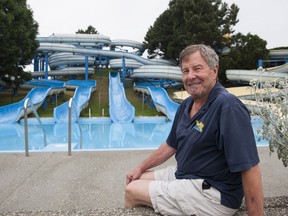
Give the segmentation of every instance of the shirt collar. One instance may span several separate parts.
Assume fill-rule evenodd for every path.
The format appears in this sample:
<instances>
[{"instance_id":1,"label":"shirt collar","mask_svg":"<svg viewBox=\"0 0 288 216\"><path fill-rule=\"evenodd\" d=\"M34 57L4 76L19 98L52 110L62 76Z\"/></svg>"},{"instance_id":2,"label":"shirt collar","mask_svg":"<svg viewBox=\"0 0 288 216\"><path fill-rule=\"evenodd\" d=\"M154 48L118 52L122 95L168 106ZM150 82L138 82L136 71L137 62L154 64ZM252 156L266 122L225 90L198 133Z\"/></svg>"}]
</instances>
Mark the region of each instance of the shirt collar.
<instances>
[{"instance_id":1,"label":"shirt collar","mask_svg":"<svg viewBox=\"0 0 288 216\"><path fill-rule=\"evenodd\" d=\"M212 102L216 99L220 92L226 91L225 90L225 88L218 82L216 82L216 83L212 89L209 95L207 100L203 106L202 106L200 110L203 112L203 111L207 111L206 110ZM188 106L186 107L185 112L185 114L186 112L189 116L190 110L194 101L192 97L190 95L190 100L187 101Z\"/></svg>"}]
</instances>

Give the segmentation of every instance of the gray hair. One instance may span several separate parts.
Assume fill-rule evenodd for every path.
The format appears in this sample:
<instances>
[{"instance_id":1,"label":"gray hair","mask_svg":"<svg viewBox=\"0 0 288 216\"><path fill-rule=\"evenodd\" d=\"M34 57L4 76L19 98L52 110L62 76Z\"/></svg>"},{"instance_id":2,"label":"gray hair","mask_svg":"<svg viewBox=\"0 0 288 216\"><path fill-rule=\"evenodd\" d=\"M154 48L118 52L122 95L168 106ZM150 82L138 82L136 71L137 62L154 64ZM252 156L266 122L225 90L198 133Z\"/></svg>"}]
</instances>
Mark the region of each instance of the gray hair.
<instances>
[{"instance_id":1,"label":"gray hair","mask_svg":"<svg viewBox=\"0 0 288 216\"><path fill-rule=\"evenodd\" d=\"M211 69L212 69L217 65L219 65L219 57L217 54L210 46L202 44L196 44L194 45L190 45L183 49L181 53L180 52L179 61L180 67L182 67L182 61L188 56L198 51L200 51L200 53L203 58L210 68Z\"/></svg>"}]
</instances>

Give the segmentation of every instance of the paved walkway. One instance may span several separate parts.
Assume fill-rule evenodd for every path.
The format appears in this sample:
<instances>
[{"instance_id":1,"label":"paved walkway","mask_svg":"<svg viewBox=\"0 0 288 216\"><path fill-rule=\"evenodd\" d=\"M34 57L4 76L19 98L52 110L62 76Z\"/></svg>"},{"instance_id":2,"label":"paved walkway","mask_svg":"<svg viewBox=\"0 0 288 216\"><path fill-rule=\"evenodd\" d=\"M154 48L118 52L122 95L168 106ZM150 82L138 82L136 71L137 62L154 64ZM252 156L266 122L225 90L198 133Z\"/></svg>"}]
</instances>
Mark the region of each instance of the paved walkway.
<instances>
[{"instance_id":1,"label":"paved walkway","mask_svg":"<svg viewBox=\"0 0 288 216\"><path fill-rule=\"evenodd\" d=\"M73 152L71 157L65 153L31 153L29 157L25 157L24 153L4 153L0 154L0 215L96 215L155 215L150 209L123 209L124 201L125 176L128 172L149 155L152 151L97 151L93 152ZM282 162L278 160L274 152L270 157L268 147L259 147L264 188L265 197L280 197L283 206L276 201L276 204L282 213L288 214L288 202L285 201L288 194L288 169L283 166ZM175 163L174 159L170 159L164 166Z\"/></svg>"}]
</instances>

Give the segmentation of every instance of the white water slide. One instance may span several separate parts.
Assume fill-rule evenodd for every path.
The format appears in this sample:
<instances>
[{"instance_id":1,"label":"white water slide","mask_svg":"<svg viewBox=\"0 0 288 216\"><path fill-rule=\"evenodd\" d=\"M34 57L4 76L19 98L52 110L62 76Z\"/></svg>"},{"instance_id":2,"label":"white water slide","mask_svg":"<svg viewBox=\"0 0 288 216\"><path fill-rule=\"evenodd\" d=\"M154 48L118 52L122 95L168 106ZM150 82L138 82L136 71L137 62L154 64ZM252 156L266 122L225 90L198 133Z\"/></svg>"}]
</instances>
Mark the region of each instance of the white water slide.
<instances>
[{"instance_id":1,"label":"white water slide","mask_svg":"<svg viewBox=\"0 0 288 216\"><path fill-rule=\"evenodd\" d=\"M271 81L275 81L281 79L288 79L288 63L287 63L280 66L268 68L267 69L249 70L236 70L238 69L230 70L226 70L226 75L228 80L235 81L240 81L249 82L252 80Z\"/></svg>"},{"instance_id":2,"label":"white water slide","mask_svg":"<svg viewBox=\"0 0 288 216\"><path fill-rule=\"evenodd\" d=\"M89 49L81 47L80 48L73 45L66 44L50 43L40 43L40 47L36 50L39 52L48 52L46 51L53 52L63 52L77 54L86 55L94 57L101 55L102 56L106 56L112 58L121 58L133 59L142 64L147 65L163 64L163 61L158 61L147 59L129 52L125 52L110 50Z\"/></svg>"},{"instance_id":3,"label":"white water slide","mask_svg":"<svg viewBox=\"0 0 288 216\"><path fill-rule=\"evenodd\" d=\"M58 66L85 63L85 56L88 56L88 65L94 65L94 58L99 56L111 58L110 63L111 68L118 69L123 68L123 58L127 68L135 69L132 77L137 78L144 76L153 75L149 78L172 79L181 80L181 73L180 68L170 61L159 59L149 59L138 56L143 53L143 47L142 43L130 40L110 40L110 38L104 35L74 34L55 34L48 37L38 37L37 40L39 41L40 45L37 51L43 53L48 52L53 53L49 58L49 65L53 67ZM60 70L50 71L47 73L50 75L56 75L59 71L59 75L81 74L85 74L85 68L76 68L71 67ZM138 49L136 52L116 51L114 48L118 46L125 46ZM43 76L45 72L41 71L42 72L33 72L32 76L36 77ZM100 46L109 47L109 50L94 48ZM145 65L153 65L153 67L145 67Z\"/></svg>"},{"instance_id":4,"label":"white water slide","mask_svg":"<svg viewBox=\"0 0 288 216\"><path fill-rule=\"evenodd\" d=\"M250 70L232 69L226 70L226 76L228 80L234 81L238 81L249 82L252 80L271 81L275 81L281 79L288 79L288 63L282 65L263 69L264 68L259 68L256 70ZM269 51L269 55L272 59L275 58L287 57L288 55L288 51L287 49L283 50L271 50Z\"/></svg>"}]
</instances>

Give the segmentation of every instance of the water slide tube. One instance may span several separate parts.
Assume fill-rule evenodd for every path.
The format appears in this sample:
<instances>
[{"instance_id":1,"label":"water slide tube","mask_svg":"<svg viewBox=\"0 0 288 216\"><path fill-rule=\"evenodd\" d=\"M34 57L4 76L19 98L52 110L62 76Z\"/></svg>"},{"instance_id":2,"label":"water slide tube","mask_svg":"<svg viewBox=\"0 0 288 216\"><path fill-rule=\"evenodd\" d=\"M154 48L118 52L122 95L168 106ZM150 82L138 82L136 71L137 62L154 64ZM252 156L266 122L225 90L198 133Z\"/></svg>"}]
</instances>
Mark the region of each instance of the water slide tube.
<instances>
[{"instance_id":1,"label":"water slide tube","mask_svg":"<svg viewBox=\"0 0 288 216\"><path fill-rule=\"evenodd\" d=\"M86 107L87 107L91 94L95 88L96 84L96 80L94 84L89 81L89 83L85 82L85 80L82 80L77 84L77 80L76 80L69 84L71 85L78 85L78 86L75 91L73 98L73 102L74 106L72 106L72 122L76 122L78 117L79 117L82 110ZM68 111L69 101L66 102L54 108L54 112L53 116L56 123L67 123L68 121Z\"/></svg>"},{"instance_id":2,"label":"water slide tube","mask_svg":"<svg viewBox=\"0 0 288 216\"><path fill-rule=\"evenodd\" d=\"M140 56L127 52L120 52L120 51L93 49L79 48L75 46L67 44L46 43L40 43L40 45L37 50L39 52L48 52L46 51L53 52L69 52L69 53L85 55L92 56L100 56L98 55L109 57L113 59L114 58L121 58L133 59L142 64L147 65L163 64L163 60L152 60L146 59Z\"/></svg>"},{"instance_id":3,"label":"water slide tube","mask_svg":"<svg viewBox=\"0 0 288 216\"><path fill-rule=\"evenodd\" d=\"M162 112L165 116L166 115L169 120L173 121L177 110L179 106L179 104L171 100L165 89L161 87L146 86L141 84L139 85L135 85L134 88L137 91L150 95L156 108L158 112Z\"/></svg>"},{"instance_id":4,"label":"water slide tube","mask_svg":"<svg viewBox=\"0 0 288 216\"><path fill-rule=\"evenodd\" d=\"M69 66L78 65L85 65L85 56L81 55L74 55L71 53L57 53L49 56L49 64L50 68L56 67L64 65L71 65ZM88 66L94 65L94 58L90 57L88 57Z\"/></svg>"},{"instance_id":5,"label":"water slide tube","mask_svg":"<svg viewBox=\"0 0 288 216\"><path fill-rule=\"evenodd\" d=\"M125 59L125 67L131 69L135 69L141 67L143 64L136 61L137 60L129 59ZM114 69L122 69L123 65L123 59L113 59L111 60L110 61L110 67Z\"/></svg>"},{"instance_id":6,"label":"water slide tube","mask_svg":"<svg viewBox=\"0 0 288 216\"><path fill-rule=\"evenodd\" d=\"M38 40L40 44L43 43L62 43L78 45L95 46L101 45L108 46L111 44L111 39L107 36L100 34L53 34L47 37L37 37L37 41Z\"/></svg>"},{"instance_id":7,"label":"water slide tube","mask_svg":"<svg viewBox=\"0 0 288 216\"><path fill-rule=\"evenodd\" d=\"M238 70L236 69L226 70L226 76L228 80L234 81L238 81L249 82L252 80L270 81L275 81L279 79L288 79L288 63L282 65L274 67L267 68L262 70Z\"/></svg>"},{"instance_id":8,"label":"water slide tube","mask_svg":"<svg viewBox=\"0 0 288 216\"><path fill-rule=\"evenodd\" d=\"M57 70L52 70L48 72L49 74L49 76L56 76L79 75L84 75L86 72L84 67L67 67L69 68L65 68ZM39 77L43 77L45 76L45 72L43 71L36 71L32 73L31 74L33 78L35 78ZM94 69L92 68L88 68L88 74L94 74Z\"/></svg>"},{"instance_id":9,"label":"water slide tube","mask_svg":"<svg viewBox=\"0 0 288 216\"><path fill-rule=\"evenodd\" d=\"M110 72L109 75L109 112L112 122L132 122L134 118L135 114L135 108L131 104L126 98L125 91L120 79L119 73L114 73Z\"/></svg>"},{"instance_id":10,"label":"water slide tube","mask_svg":"<svg viewBox=\"0 0 288 216\"><path fill-rule=\"evenodd\" d=\"M180 67L167 65L144 65L139 68L134 70L132 74L131 73L131 78L156 78L173 80L182 81L182 73L180 69Z\"/></svg>"},{"instance_id":11,"label":"water slide tube","mask_svg":"<svg viewBox=\"0 0 288 216\"><path fill-rule=\"evenodd\" d=\"M288 54L288 49L278 49L276 50L269 50L269 54L270 58L280 58L282 57L287 58Z\"/></svg>"},{"instance_id":12,"label":"water slide tube","mask_svg":"<svg viewBox=\"0 0 288 216\"><path fill-rule=\"evenodd\" d=\"M36 37L40 44L41 43L62 43L74 45L78 46L87 47L93 48L101 46L110 46L111 49L115 49L117 45L118 46L125 47L125 46L134 48L139 50L138 54L139 53L143 52L143 44L139 42L131 40L125 40L121 39L111 40L108 36L100 34L54 34L47 37Z\"/></svg>"},{"instance_id":13,"label":"water slide tube","mask_svg":"<svg viewBox=\"0 0 288 216\"><path fill-rule=\"evenodd\" d=\"M238 81L249 82L252 80L270 81L271 82L281 79L288 79L288 65L287 61L288 51L287 49L281 49L277 50L269 50L269 55L271 59L279 58L284 59L286 59L286 63L282 65L279 66L262 69L258 68L257 70L244 70L234 69L226 70L226 76L228 80L234 81Z\"/></svg>"},{"instance_id":14,"label":"water slide tube","mask_svg":"<svg viewBox=\"0 0 288 216\"><path fill-rule=\"evenodd\" d=\"M116 40L112 40L110 45L110 49L112 50L119 46L122 47L132 47L134 49L138 49L138 51L133 52L133 54L141 56L143 54L144 50L143 45L142 43L131 40L127 40L120 39Z\"/></svg>"},{"instance_id":15,"label":"water slide tube","mask_svg":"<svg viewBox=\"0 0 288 216\"><path fill-rule=\"evenodd\" d=\"M29 91L29 92L24 99L23 99L19 102L0 107L0 123L15 123L24 116L24 103L27 98L29 98L35 108L36 109L37 109L41 106L45 99L48 95L51 95L57 92L63 91L63 88L51 87L36 87ZM32 107L28 107L27 111L29 115L32 111Z\"/></svg>"},{"instance_id":16,"label":"water slide tube","mask_svg":"<svg viewBox=\"0 0 288 216\"><path fill-rule=\"evenodd\" d=\"M153 73L155 71L154 77L161 79L165 73L166 74L165 79L169 73L170 74L172 67L163 68L163 65L173 66L177 65L175 63L167 60L159 59L148 59L138 56L143 53L143 44L132 40L110 40L110 38L104 35L74 34L54 34L48 37L38 37L37 40L39 41L40 45L37 52L57 52L49 56L49 63L50 67L54 67L62 65L69 65L80 63L85 64L85 59L84 55L88 55L88 63L89 65L93 64L94 57L101 55L110 58L110 68L119 69L123 67L122 63L124 58L126 68L135 69L140 67L143 65L155 65ZM86 72L75 69L72 71L69 69L59 71L50 71L48 75L57 75L82 74ZM125 51L115 51L115 48L121 46L131 47L139 50L133 53ZM32 73L33 77L43 76L45 72L36 72ZM100 45L110 47L110 50L98 49L94 48ZM135 77L142 76L136 74L141 71L135 71ZM157 70L156 65L160 65ZM143 73L144 68L142 69ZM174 78L172 74L172 78Z\"/></svg>"}]
</instances>

